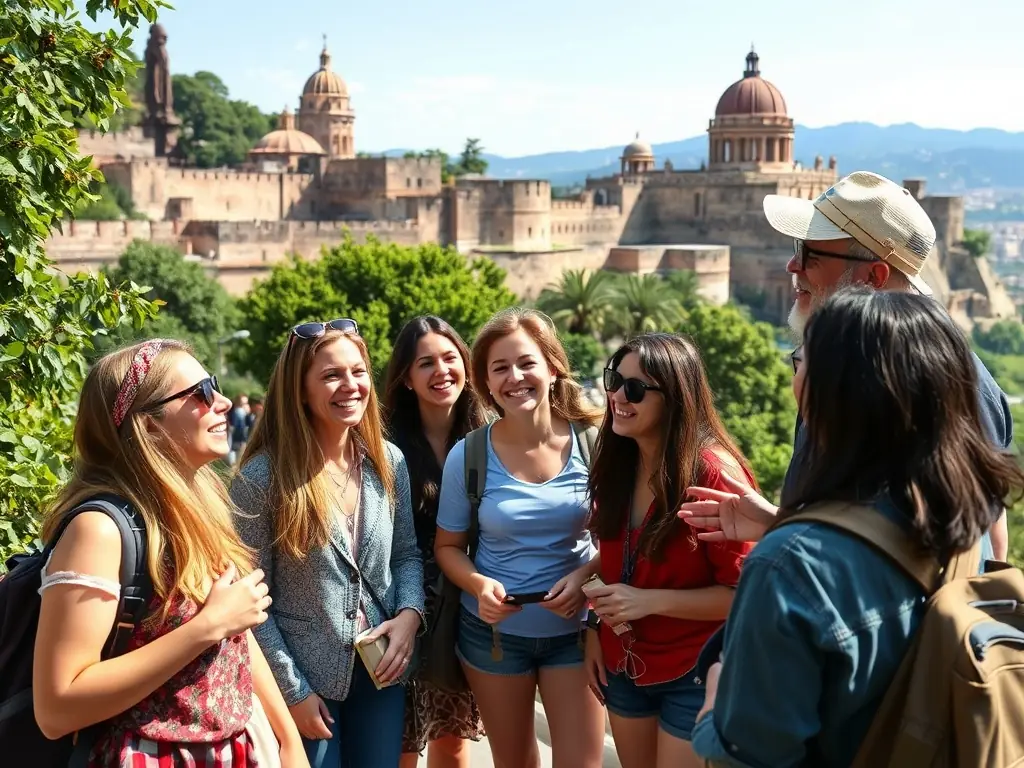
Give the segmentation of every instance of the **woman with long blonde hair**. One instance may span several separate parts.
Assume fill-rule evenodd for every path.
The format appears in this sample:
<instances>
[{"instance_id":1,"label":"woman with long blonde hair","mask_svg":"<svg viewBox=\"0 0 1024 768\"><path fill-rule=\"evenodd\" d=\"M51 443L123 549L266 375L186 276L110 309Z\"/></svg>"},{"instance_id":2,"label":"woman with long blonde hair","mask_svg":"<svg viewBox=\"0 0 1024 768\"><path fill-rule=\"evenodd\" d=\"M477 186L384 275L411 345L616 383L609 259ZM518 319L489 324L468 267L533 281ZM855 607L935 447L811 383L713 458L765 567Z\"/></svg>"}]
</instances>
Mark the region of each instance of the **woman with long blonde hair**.
<instances>
[{"instance_id":1,"label":"woman with long blonde hair","mask_svg":"<svg viewBox=\"0 0 1024 768\"><path fill-rule=\"evenodd\" d=\"M250 553L235 534L225 490L209 464L228 454L226 413L231 404L183 343L156 339L108 354L95 364L83 384L74 434L75 472L45 520L43 538L53 548L42 574L40 615L34 656L33 697L37 722L45 735L55 739L102 722L89 766L202 766L228 768L256 765L254 740L248 729L256 694L281 744L281 762L288 767L307 765L298 734L267 663L249 630L265 621L270 600L261 570L252 570ZM152 594L145 619L135 626L122 656L103 658L121 597L121 536L119 526L102 511L81 511L67 522L63 519L72 510L102 494L123 499L143 522Z\"/></svg>"},{"instance_id":2,"label":"woman with long blonde hair","mask_svg":"<svg viewBox=\"0 0 1024 768\"><path fill-rule=\"evenodd\" d=\"M257 552L275 603L267 621L256 631L315 768L395 768L400 760L405 696L401 682L409 672L424 607L422 560L415 538L408 471L401 450L384 440L368 352L354 320L303 323L293 328L272 372L263 414L249 440L240 473L231 485L231 496L242 511L235 520L244 541ZM368 666L355 649L356 642L373 644L386 645L382 658Z\"/></svg>"},{"instance_id":3,"label":"woman with long blonde hair","mask_svg":"<svg viewBox=\"0 0 1024 768\"><path fill-rule=\"evenodd\" d=\"M514 308L497 313L478 333L472 353L473 382L479 397L497 410L501 418L455 444L444 465L435 544L435 558L446 576L463 590L457 653L478 704L496 764L513 768L529 768L540 765L534 726L534 703L538 686L546 713L555 764L567 768L595 768L603 763L603 713L596 699L588 693L580 634L586 607L581 585L598 570L588 529L588 453L600 414L584 405L581 389L571 376L568 359L549 318L533 309ZM467 556L472 509L466 477L479 476L478 543L474 560ZM466 460L478 461L477 445L485 450L486 466L467 473Z\"/></svg>"}]
</instances>

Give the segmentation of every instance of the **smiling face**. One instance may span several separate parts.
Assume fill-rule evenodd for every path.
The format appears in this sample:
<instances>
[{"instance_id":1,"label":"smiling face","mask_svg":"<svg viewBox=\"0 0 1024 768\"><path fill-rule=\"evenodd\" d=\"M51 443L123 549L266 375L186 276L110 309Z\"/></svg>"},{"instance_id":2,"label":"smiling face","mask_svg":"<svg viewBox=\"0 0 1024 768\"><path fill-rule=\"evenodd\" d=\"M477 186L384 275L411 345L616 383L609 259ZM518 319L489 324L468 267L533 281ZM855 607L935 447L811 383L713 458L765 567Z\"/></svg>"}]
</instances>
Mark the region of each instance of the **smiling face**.
<instances>
[{"instance_id":1,"label":"smiling face","mask_svg":"<svg viewBox=\"0 0 1024 768\"><path fill-rule=\"evenodd\" d=\"M417 397L421 406L444 408L453 407L463 391L466 383L466 367L461 355L454 343L445 336L437 333L427 333L417 341L415 356L406 378L406 385L412 389Z\"/></svg>"},{"instance_id":2,"label":"smiling face","mask_svg":"<svg viewBox=\"0 0 1024 768\"><path fill-rule=\"evenodd\" d=\"M848 260L849 239L822 241L805 241L806 255L803 260L796 255L790 259L787 269L792 275L795 298L789 317L789 325L794 332L801 336L807 320L816 308L840 288L860 282L865 282L869 265L862 262Z\"/></svg>"},{"instance_id":3,"label":"smiling face","mask_svg":"<svg viewBox=\"0 0 1024 768\"><path fill-rule=\"evenodd\" d=\"M341 428L351 428L359 425L366 410L372 385L369 367L354 342L344 336L340 335L325 342L317 350L303 378L303 400L314 423Z\"/></svg>"},{"instance_id":4,"label":"smiling face","mask_svg":"<svg viewBox=\"0 0 1024 768\"><path fill-rule=\"evenodd\" d=\"M529 413L542 406L550 407L549 395L551 386L555 380L555 373L545 359L540 348L527 331L521 327L498 339L491 345L487 355L487 386L495 402L506 415L512 415Z\"/></svg>"},{"instance_id":5,"label":"smiling face","mask_svg":"<svg viewBox=\"0 0 1024 768\"><path fill-rule=\"evenodd\" d=\"M658 436L662 428L662 421L665 415L665 398L658 392L645 390L643 399L638 403L630 403L626 396L626 386L620 386L618 390L607 395L612 419L612 429L615 434L635 440ZM634 352L630 352L623 357L616 370L625 379L636 379L650 386L659 386L656 382L642 370L639 355Z\"/></svg>"},{"instance_id":6,"label":"smiling face","mask_svg":"<svg viewBox=\"0 0 1024 768\"><path fill-rule=\"evenodd\" d=\"M196 470L215 460L226 456L230 450L227 427L227 414L231 407L231 401L219 393L214 393L214 404L210 406L205 403L201 392L194 392L187 396L175 399L162 406L154 418L164 430L168 439L175 444L182 454L187 465ZM166 396L186 390L209 376L203 367L194 357L184 352L173 352L174 358L169 367Z\"/></svg>"}]
</instances>

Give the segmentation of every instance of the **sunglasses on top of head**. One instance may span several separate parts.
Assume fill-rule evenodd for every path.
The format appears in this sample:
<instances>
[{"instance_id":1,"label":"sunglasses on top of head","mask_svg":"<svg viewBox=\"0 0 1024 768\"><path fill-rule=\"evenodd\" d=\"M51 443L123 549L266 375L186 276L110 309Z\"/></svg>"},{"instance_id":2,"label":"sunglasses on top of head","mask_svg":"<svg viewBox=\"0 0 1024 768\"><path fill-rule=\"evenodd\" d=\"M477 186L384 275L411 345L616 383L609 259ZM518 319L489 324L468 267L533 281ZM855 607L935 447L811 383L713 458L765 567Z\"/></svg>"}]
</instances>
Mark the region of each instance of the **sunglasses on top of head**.
<instances>
[{"instance_id":1,"label":"sunglasses on top of head","mask_svg":"<svg viewBox=\"0 0 1024 768\"><path fill-rule=\"evenodd\" d=\"M606 368L604 372L604 387L607 393L613 393L622 388L627 401L634 404L641 403L648 391L660 392L661 388L657 386L648 384L638 379L632 378L624 378L617 370Z\"/></svg>"},{"instance_id":2,"label":"sunglasses on top of head","mask_svg":"<svg viewBox=\"0 0 1024 768\"><path fill-rule=\"evenodd\" d=\"M212 407L216 400L216 394L221 392L218 381L216 376L210 376L179 392L163 399L153 404L146 409L149 410L157 408L178 399L189 397L193 395L198 395L203 403L208 407Z\"/></svg>"},{"instance_id":3,"label":"sunglasses on top of head","mask_svg":"<svg viewBox=\"0 0 1024 768\"><path fill-rule=\"evenodd\" d=\"M354 320L347 318L340 318L324 322L317 321L304 323L294 326L291 330L291 337L297 337L304 340L319 338L325 334L327 330L333 330L349 335L358 335L358 325Z\"/></svg>"}]
</instances>

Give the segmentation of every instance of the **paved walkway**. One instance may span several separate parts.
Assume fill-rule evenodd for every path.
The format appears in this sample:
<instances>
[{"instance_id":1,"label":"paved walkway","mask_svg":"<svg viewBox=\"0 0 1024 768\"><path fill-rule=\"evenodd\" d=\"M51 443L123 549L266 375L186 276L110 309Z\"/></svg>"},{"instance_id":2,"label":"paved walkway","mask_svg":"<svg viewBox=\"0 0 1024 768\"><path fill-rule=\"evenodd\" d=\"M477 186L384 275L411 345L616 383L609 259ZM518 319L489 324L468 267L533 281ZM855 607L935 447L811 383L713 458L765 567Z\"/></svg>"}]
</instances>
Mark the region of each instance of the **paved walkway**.
<instances>
[{"instance_id":1,"label":"paved walkway","mask_svg":"<svg viewBox=\"0 0 1024 768\"><path fill-rule=\"evenodd\" d=\"M550 746L550 736L541 703L538 700L535 704L535 726L540 752L542 768L553 768L552 752ZM493 763L488 743L486 739L472 745L471 752L472 757L471 764L472 768L493 768ZM622 768L616 756L609 728L606 720L605 751L603 764L604 768ZM417 764L422 768L426 767L426 758L422 757Z\"/></svg>"}]
</instances>

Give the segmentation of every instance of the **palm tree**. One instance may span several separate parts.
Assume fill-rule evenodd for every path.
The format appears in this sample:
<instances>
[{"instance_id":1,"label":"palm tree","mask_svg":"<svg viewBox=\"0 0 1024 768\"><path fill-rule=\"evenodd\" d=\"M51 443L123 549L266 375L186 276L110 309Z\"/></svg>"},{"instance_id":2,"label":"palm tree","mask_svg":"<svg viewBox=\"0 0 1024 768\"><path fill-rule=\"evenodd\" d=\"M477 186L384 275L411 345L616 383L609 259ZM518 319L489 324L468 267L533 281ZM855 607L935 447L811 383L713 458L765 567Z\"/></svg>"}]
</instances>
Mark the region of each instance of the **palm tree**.
<instances>
[{"instance_id":1,"label":"palm tree","mask_svg":"<svg viewBox=\"0 0 1024 768\"><path fill-rule=\"evenodd\" d=\"M566 332L578 334L592 334L601 330L605 320L616 299L610 274L602 271L579 270L564 270L559 282L548 286L542 291L537 300L538 308L550 316L559 328Z\"/></svg>"},{"instance_id":2,"label":"palm tree","mask_svg":"<svg viewBox=\"0 0 1024 768\"><path fill-rule=\"evenodd\" d=\"M640 334L653 331L674 329L681 320L683 312L676 293L668 282L656 274L646 274L641 276L629 275L620 281L615 302L615 311L611 319L615 329L627 339Z\"/></svg>"}]
</instances>

